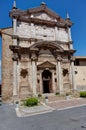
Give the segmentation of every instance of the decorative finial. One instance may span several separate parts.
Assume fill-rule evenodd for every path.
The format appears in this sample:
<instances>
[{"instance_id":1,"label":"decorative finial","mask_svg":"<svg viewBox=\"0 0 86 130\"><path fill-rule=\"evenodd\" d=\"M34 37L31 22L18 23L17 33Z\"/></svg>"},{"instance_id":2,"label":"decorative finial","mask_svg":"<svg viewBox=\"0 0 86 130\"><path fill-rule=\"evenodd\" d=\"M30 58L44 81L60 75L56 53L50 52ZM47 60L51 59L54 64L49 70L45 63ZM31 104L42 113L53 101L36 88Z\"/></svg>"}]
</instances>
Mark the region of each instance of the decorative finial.
<instances>
[{"instance_id":1,"label":"decorative finial","mask_svg":"<svg viewBox=\"0 0 86 130\"><path fill-rule=\"evenodd\" d=\"M41 2L41 5L46 5L46 3L45 2Z\"/></svg>"},{"instance_id":2,"label":"decorative finial","mask_svg":"<svg viewBox=\"0 0 86 130\"><path fill-rule=\"evenodd\" d=\"M69 14L67 11L67 19L70 19Z\"/></svg>"},{"instance_id":3,"label":"decorative finial","mask_svg":"<svg viewBox=\"0 0 86 130\"><path fill-rule=\"evenodd\" d=\"M14 0L13 5L13 9L16 9L16 0Z\"/></svg>"}]
</instances>

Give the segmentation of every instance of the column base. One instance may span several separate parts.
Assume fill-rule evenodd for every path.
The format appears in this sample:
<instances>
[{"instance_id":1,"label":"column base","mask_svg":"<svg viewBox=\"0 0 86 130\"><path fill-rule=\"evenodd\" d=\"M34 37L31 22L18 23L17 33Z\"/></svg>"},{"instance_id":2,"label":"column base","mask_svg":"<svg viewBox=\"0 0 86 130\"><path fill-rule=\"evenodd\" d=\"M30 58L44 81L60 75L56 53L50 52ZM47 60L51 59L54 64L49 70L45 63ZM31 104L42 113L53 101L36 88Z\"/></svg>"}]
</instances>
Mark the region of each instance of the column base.
<instances>
[{"instance_id":1,"label":"column base","mask_svg":"<svg viewBox=\"0 0 86 130\"><path fill-rule=\"evenodd\" d=\"M59 91L60 95L64 94L64 91Z\"/></svg>"},{"instance_id":2,"label":"column base","mask_svg":"<svg viewBox=\"0 0 86 130\"><path fill-rule=\"evenodd\" d=\"M36 93L37 94L33 93L33 97L38 97L38 94Z\"/></svg>"},{"instance_id":3,"label":"column base","mask_svg":"<svg viewBox=\"0 0 86 130\"><path fill-rule=\"evenodd\" d=\"M14 104L16 102L19 101L19 96L17 95L13 95L13 100L12 98Z\"/></svg>"}]
</instances>

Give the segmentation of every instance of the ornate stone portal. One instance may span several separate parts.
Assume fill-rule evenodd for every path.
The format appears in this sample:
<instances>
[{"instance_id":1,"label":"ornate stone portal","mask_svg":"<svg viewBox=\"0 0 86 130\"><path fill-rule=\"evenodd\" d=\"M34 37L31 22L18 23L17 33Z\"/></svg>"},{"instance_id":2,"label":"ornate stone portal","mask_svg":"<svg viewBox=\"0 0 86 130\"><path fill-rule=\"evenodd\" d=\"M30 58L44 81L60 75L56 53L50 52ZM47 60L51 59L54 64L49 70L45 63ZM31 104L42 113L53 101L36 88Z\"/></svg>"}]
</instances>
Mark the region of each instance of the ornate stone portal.
<instances>
[{"instance_id":1,"label":"ornate stone portal","mask_svg":"<svg viewBox=\"0 0 86 130\"><path fill-rule=\"evenodd\" d=\"M10 42L9 47L10 59L12 63L11 63L10 67L13 68L12 75L10 80L12 83L10 87L14 88L9 92L14 94L12 95L14 96L18 96L20 99L24 97L28 97L28 96L33 94L34 95L46 93L54 93L58 92L63 93L67 91L73 90L77 89L74 83L74 75L73 64L74 60L72 59L74 51L73 46L71 39L71 29L72 23L69 17L65 18L67 19L62 19L59 15L55 13L46 6L46 4L41 4L38 8L29 9L25 11L18 9L14 6L10 13L10 16L13 20L13 33L11 27L11 34L9 31ZM7 89L5 92L5 86L6 85L2 84L2 92L3 94L7 94ZM6 83L6 79L4 79L4 83ZM10 98L10 95L8 94L8 98ZM4 71L2 75L5 75ZM8 64L8 59L7 62ZM8 87L9 89L9 84Z\"/></svg>"}]
</instances>

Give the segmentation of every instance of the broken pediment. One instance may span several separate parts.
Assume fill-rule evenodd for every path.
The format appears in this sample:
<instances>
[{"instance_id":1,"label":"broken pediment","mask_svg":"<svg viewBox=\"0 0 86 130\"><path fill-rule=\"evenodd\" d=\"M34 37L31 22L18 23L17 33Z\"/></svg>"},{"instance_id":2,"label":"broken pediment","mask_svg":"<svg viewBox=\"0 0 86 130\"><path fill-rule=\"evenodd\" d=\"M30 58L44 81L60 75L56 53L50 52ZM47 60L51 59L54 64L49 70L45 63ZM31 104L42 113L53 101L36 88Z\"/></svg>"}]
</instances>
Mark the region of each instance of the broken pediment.
<instances>
[{"instance_id":1,"label":"broken pediment","mask_svg":"<svg viewBox=\"0 0 86 130\"><path fill-rule=\"evenodd\" d=\"M55 64L48 62L50 61L47 61L37 66L38 69L56 69L56 65L53 65Z\"/></svg>"}]
</instances>

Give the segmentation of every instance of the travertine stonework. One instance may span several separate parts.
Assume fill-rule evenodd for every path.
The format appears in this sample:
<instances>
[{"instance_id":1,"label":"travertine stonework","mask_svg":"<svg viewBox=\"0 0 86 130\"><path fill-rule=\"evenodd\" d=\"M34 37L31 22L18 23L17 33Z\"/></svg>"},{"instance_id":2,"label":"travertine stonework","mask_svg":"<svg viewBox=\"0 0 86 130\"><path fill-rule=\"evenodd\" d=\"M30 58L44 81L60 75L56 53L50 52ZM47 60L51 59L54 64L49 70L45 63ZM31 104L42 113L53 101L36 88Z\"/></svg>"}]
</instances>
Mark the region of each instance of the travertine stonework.
<instances>
[{"instance_id":1,"label":"travertine stonework","mask_svg":"<svg viewBox=\"0 0 86 130\"><path fill-rule=\"evenodd\" d=\"M19 37L30 38L34 38L46 40L46 41L50 40L54 41L58 40L59 41L68 42L68 34L66 30L67 29L55 27L47 27L45 24L44 26L36 25L34 26L33 24L32 26L27 23L21 22L18 24L17 31L17 33Z\"/></svg>"},{"instance_id":2,"label":"travertine stonework","mask_svg":"<svg viewBox=\"0 0 86 130\"><path fill-rule=\"evenodd\" d=\"M58 92L61 94L72 90L76 90L75 77L75 72L73 55L75 51L73 48L71 37L71 29L72 23L70 19L69 18L63 19L57 14L52 11L53 10L48 9L46 5L42 4L41 6L29 10L23 11L16 8L13 8L11 12L10 11L10 16L13 20L13 27L11 28L2 29L1 31L2 39L2 96L4 100L21 99L25 98L32 95L42 94L49 93L54 93ZM84 87L84 82L83 85Z\"/></svg>"},{"instance_id":3,"label":"travertine stonework","mask_svg":"<svg viewBox=\"0 0 86 130\"><path fill-rule=\"evenodd\" d=\"M10 99L11 101L13 94L13 64L12 57L12 53L9 48L10 45L12 45L12 37L9 35L12 34L12 29L5 29L3 30L2 31L3 34L2 39L2 98L8 100Z\"/></svg>"}]
</instances>

